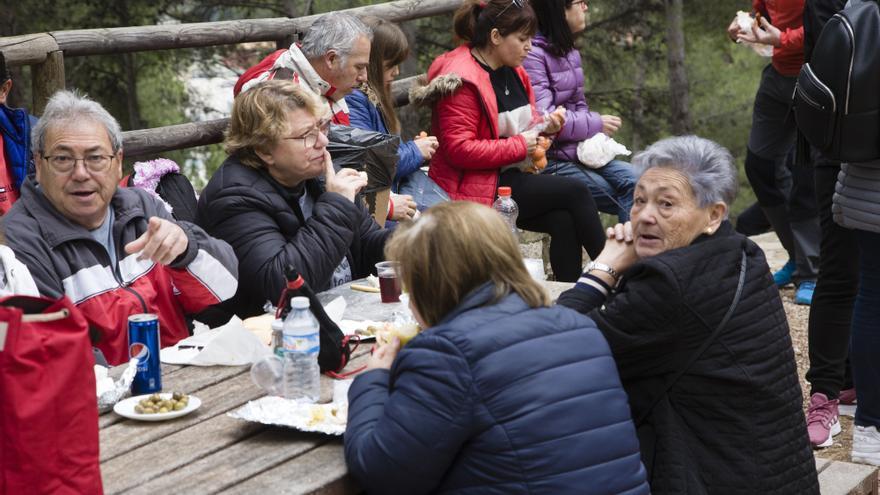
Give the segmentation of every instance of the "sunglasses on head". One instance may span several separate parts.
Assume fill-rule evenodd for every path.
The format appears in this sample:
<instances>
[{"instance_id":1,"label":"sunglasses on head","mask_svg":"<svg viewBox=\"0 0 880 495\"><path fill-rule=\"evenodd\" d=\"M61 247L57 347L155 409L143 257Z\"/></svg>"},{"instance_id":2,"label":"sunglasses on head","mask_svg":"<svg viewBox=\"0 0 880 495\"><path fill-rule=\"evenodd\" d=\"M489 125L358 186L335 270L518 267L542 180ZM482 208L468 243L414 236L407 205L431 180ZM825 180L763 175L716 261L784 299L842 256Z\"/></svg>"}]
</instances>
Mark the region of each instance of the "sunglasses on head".
<instances>
[{"instance_id":1,"label":"sunglasses on head","mask_svg":"<svg viewBox=\"0 0 880 495\"><path fill-rule=\"evenodd\" d=\"M498 13L495 17L496 20L508 10L511 6L515 6L520 9L524 7L526 0L511 0L510 4L507 5L502 11Z\"/></svg>"}]
</instances>

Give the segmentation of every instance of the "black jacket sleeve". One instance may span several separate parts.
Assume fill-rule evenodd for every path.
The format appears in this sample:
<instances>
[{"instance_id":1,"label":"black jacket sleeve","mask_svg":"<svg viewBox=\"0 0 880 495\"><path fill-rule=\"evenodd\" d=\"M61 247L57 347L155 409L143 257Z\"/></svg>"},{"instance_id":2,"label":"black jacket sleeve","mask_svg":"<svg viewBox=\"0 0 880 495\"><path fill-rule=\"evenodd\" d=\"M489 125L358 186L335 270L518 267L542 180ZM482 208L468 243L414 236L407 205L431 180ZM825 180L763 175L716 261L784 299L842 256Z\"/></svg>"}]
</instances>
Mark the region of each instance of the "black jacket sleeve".
<instances>
[{"instance_id":1,"label":"black jacket sleeve","mask_svg":"<svg viewBox=\"0 0 880 495\"><path fill-rule=\"evenodd\" d=\"M676 361L672 352L677 342L676 323L679 319L682 297L679 285L671 269L660 262L638 264L627 272L625 284L602 303L597 296L599 292L592 293L576 288L571 289L559 297L558 303L588 315L594 320L611 347L622 380L651 373L660 373L675 366Z\"/></svg>"}]
</instances>

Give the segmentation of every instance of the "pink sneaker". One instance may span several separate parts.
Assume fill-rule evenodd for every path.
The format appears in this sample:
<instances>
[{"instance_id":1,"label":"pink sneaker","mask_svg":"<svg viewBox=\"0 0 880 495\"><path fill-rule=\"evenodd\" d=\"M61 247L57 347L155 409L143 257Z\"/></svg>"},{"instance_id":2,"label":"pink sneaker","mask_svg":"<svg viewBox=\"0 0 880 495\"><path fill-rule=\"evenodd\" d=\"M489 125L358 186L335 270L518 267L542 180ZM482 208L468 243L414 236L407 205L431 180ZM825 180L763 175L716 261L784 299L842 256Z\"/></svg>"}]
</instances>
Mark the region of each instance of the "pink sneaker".
<instances>
[{"instance_id":1,"label":"pink sneaker","mask_svg":"<svg viewBox=\"0 0 880 495\"><path fill-rule=\"evenodd\" d=\"M819 393L814 393L811 397L809 407L807 413L807 428L810 441L814 448L822 448L831 446L833 443L833 436L841 433L841 428L838 417L838 400L829 400L825 394Z\"/></svg>"},{"instance_id":2,"label":"pink sneaker","mask_svg":"<svg viewBox=\"0 0 880 495\"><path fill-rule=\"evenodd\" d=\"M841 405L854 405L856 402L856 392L854 388L844 390L840 391L838 399Z\"/></svg>"}]
</instances>

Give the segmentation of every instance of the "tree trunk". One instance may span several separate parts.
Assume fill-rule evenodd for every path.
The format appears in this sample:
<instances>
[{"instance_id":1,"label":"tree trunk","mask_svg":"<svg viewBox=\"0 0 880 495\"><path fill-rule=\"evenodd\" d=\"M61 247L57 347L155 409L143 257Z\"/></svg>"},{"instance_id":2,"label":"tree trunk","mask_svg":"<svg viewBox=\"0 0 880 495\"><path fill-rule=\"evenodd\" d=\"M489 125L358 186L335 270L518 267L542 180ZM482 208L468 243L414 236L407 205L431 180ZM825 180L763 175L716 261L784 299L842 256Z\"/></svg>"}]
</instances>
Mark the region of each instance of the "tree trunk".
<instances>
[{"instance_id":1,"label":"tree trunk","mask_svg":"<svg viewBox=\"0 0 880 495\"><path fill-rule=\"evenodd\" d=\"M671 127L674 134L679 135L690 133L692 128L689 107L689 89L685 63L685 46L683 26L683 0L666 0L667 36L667 59L669 79L671 114L670 113Z\"/></svg>"},{"instance_id":2,"label":"tree trunk","mask_svg":"<svg viewBox=\"0 0 880 495\"><path fill-rule=\"evenodd\" d=\"M646 67L648 62L645 50L639 48L636 57L636 61L634 79L634 84L635 88L632 105L632 114L633 118L632 127L631 146L633 150L641 150L643 140L641 131L644 121L644 114L645 106L643 93L646 77Z\"/></svg>"},{"instance_id":3,"label":"tree trunk","mask_svg":"<svg viewBox=\"0 0 880 495\"><path fill-rule=\"evenodd\" d=\"M406 35L410 44L410 55L400 66L400 74L405 77L418 74L420 73L417 54L419 53L418 42L416 36L416 26L414 21L400 23L399 25ZM396 109L400 122L402 139L407 140L411 139L421 131L419 128L419 115L417 109L413 106L409 105ZM429 128L425 130L430 132Z\"/></svg>"},{"instance_id":4,"label":"tree trunk","mask_svg":"<svg viewBox=\"0 0 880 495\"><path fill-rule=\"evenodd\" d=\"M137 88L138 84L137 73L137 69L135 61L135 53L127 53L122 55L123 68L127 98L126 98L129 121L129 129L136 130L143 128L138 99L138 92Z\"/></svg>"}]
</instances>

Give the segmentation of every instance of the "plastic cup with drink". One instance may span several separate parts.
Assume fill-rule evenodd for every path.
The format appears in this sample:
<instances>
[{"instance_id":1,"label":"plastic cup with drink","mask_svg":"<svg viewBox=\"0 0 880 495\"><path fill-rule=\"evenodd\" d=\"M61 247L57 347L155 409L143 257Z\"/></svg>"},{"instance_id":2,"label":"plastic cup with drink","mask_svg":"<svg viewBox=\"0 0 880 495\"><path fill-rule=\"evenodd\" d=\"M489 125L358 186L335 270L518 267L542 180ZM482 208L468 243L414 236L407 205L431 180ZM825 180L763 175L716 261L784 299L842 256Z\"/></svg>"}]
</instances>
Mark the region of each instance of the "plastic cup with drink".
<instances>
[{"instance_id":1,"label":"plastic cup with drink","mask_svg":"<svg viewBox=\"0 0 880 495\"><path fill-rule=\"evenodd\" d=\"M399 262L393 261L385 261L376 264L377 273L382 302L387 303L400 302L401 286L398 276Z\"/></svg>"}]
</instances>

